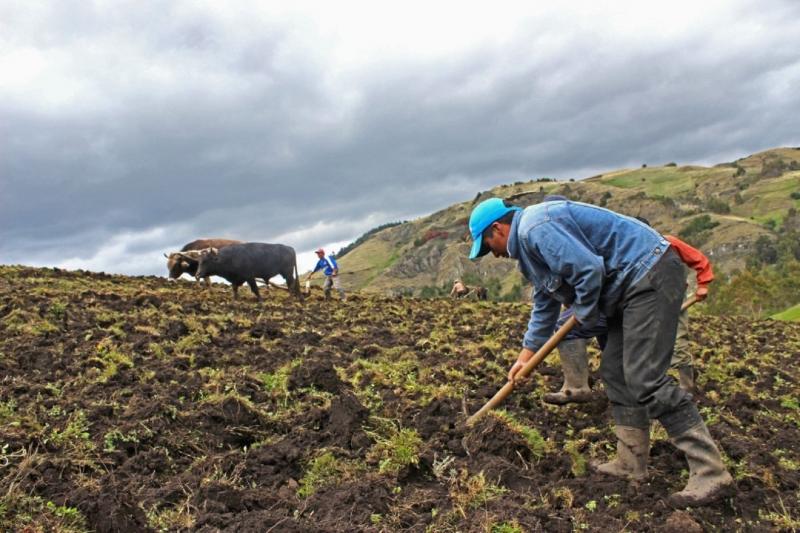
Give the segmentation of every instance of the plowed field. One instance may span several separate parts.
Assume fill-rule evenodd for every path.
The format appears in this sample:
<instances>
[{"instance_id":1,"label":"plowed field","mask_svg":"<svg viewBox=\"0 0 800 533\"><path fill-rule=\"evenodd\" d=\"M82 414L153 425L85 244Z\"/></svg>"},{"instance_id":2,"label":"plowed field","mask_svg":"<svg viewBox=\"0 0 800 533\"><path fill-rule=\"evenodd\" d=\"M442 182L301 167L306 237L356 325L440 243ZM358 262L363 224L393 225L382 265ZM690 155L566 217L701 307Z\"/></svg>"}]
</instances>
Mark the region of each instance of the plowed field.
<instances>
[{"instance_id":1,"label":"plowed field","mask_svg":"<svg viewBox=\"0 0 800 533\"><path fill-rule=\"evenodd\" d=\"M234 303L228 287L216 284L210 293L194 282L0 266L0 529L22 531L484 531L737 531L790 530L800 527L800 369L800 324L696 316L690 327L703 391L697 401L736 481L736 494L705 508L671 510L664 499L687 481L686 462L654 424L649 479L637 486L590 473L586 462L613 454L614 440L606 400L577 407L551 407L540 402L542 393L559 388L558 358L552 357L497 411L467 430L464 423L504 382L529 316L527 305L351 296L345 304L314 293L303 305L274 288L260 305L246 292Z\"/></svg>"}]
</instances>

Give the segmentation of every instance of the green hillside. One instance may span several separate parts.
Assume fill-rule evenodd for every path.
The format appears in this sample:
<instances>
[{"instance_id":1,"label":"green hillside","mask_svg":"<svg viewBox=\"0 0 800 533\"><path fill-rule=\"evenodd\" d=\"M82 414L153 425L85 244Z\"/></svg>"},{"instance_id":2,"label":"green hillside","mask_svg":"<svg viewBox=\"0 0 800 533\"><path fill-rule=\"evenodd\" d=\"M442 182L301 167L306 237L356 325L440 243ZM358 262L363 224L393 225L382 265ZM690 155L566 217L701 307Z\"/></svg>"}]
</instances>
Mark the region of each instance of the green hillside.
<instances>
[{"instance_id":1,"label":"green hillside","mask_svg":"<svg viewBox=\"0 0 800 533\"><path fill-rule=\"evenodd\" d=\"M800 303L780 313L774 315L771 317L778 320L791 321L800 321Z\"/></svg>"},{"instance_id":2,"label":"green hillside","mask_svg":"<svg viewBox=\"0 0 800 533\"><path fill-rule=\"evenodd\" d=\"M440 295L448 291L453 279L458 277L490 287L491 297L498 299L527 299L528 290L512 262L486 257L474 264L466 259L470 244L466 223L472 207L482 199L497 195L523 207L539 202L547 194L563 194L571 199L607 207L621 213L646 217L660 232L678 235L707 252L719 273L726 274L743 270L756 252L756 243L775 243L784 232L800 230L800 148L777 148L711 167L667 165L617 170L577 181L534 180L501 185L425 217L373 232L339 258L344 282L352 289L391 294Z\"/></svg>"}]
</instances>

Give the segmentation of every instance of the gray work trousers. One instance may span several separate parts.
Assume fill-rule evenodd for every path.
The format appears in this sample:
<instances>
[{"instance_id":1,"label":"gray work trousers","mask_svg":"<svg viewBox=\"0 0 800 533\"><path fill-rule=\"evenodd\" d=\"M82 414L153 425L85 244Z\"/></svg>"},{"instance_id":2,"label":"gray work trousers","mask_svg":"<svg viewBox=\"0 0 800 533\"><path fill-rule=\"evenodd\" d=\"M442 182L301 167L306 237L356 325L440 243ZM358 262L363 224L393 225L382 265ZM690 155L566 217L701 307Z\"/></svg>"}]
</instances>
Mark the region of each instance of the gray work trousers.
<instances>
[{"instance_id":1,"label":"gray work trousers","mask_svg":"<svg viewBox=\"0 0 800 533\"><path fill-rule=\"evenodd\" d=\"M647 428L651 419L658 419L664 426L670 436L679 435L702 420L689 394L678 387L677 383L667 375L673 353L679 316L685 285L685 271L682 262L672 248L668 248L661 258L641 280L626 289L615 313L608 320L608 341L602 355L600 370L616 424L630 427Z\"/></svg>"},{"instance_id":2,"label":"gray work trousers","mask_svg":"<svg viewBox=\"0 0 800 533\"><path fill-rule=\"evenodd\" d=\"M690 367L694 364L689 344L688 333L689 335L688 316L688 309L680 312L678 324L675 348L671 363L671 368Z\"/></svg>"}]
</instances>

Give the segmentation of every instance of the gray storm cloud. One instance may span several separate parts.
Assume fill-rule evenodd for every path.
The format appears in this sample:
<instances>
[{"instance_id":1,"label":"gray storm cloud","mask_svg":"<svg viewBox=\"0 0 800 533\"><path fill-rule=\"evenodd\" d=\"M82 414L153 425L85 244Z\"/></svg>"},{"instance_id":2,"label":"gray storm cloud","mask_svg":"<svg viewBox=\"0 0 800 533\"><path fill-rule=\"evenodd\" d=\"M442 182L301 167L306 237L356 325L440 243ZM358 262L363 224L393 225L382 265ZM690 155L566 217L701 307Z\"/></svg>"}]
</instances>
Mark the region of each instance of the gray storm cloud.
<instances>
[{"instance_id":1,"label":"gray storm cloud","mask_svg":"<svg viewBox=\"0 0 800 533\"><path fill-rule=\"evenodd\" d=\"M799 144L800 66L796 35L800 34L800 6L795 2L733 3L693 25L648 31L606 32L602 21L539 13L522 18L503 39L463 44L456 53L424 56L413 53L378 55L355 67L335 63L324 34L298 16L271 17L243 4L240 12L221 12L185 4L138 3L108 6L61 2L31 7L27 1L0 7L0 138L0 262L91 268L126 273L164 273L161 253L203 235L266 241L285 239L299 251L354 238L374 225L426 214L500 182L544 176L581 178L597 171L647 162L716 163L774 146Z\"/></svg>"}]
</instances>

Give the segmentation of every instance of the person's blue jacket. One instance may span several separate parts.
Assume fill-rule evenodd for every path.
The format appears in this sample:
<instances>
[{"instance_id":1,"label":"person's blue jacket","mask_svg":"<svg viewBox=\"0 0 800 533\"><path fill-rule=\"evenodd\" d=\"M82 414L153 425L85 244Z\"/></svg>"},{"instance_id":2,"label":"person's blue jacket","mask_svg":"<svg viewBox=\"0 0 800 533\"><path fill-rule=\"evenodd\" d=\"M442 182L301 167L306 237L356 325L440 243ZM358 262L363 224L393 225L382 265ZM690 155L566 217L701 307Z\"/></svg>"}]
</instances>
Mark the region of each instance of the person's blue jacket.
<instances>
[{"instance_id":1,"label":"person's blue jacket","mask_svg":"<svg viewBox=\"0 0 800 533\"><path fill-rule=\"evenodd\" d=\"M522 273L534 286L532 314L523 342L524 347L535 351L547 341L553 332L562 304L572 305L578 322L585 327L594 326L602 314L608 316L614 315L626 289L641 279L661 257L669 247L669 243L656 231L638 220L592 205L568 201L551 201L531 206L516 213L512 222L507 247L509 256L517 260Z\"/></svg>"},{"instance_id":2,"label":"person's blue jacket","mask_svg":"<svg viewBox=\"0 0 800 533\"><path fill-rule=\"evenodd\" d=\"M338 269L338 265L332 255L319 259L313 271L316 272L324 268L324 275L329 276L333 274L334 269Z\"/></svg>"}]
</instances>

